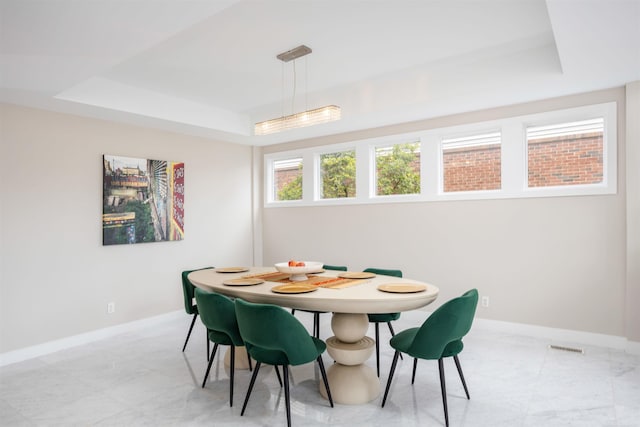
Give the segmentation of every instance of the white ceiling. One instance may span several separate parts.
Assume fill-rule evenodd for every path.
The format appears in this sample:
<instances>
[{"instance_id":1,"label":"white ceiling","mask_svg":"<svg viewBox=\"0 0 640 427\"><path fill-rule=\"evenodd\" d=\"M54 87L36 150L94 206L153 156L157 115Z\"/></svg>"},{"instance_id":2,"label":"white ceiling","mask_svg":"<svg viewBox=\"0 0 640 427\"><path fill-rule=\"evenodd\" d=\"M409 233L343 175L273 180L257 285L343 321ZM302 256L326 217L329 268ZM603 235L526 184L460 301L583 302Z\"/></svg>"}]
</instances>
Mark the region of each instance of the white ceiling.
<instances>
[{"instance_id":1,"label":"white ceiling","mask_svg":"<svg viewBox=\"0 0 640 427\"><path fill-rule=\"evenodd\" d=\"M264 145L362 129L624 85L640 79L640 0L93 0L1 0L0 67L1 74L0 101L118 121L252 145ZM325 104L342 106L342 121L265 136L253 136L253 123ZM275 55L302 44L312 47L314 53L296 61L296 96L293 100L293 62L283 63Z\"/></svg>"}]
</instances>

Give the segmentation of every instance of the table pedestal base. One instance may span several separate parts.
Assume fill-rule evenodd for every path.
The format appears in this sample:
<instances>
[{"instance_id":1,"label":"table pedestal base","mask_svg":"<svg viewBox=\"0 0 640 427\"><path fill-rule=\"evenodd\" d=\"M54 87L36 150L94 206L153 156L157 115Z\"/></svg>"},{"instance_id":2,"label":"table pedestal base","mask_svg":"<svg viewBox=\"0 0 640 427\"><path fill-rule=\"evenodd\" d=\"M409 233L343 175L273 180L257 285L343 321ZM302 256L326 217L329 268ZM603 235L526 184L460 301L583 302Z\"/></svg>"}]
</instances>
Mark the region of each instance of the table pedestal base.
<instances>
[{"instance_id":1,"label":"table pedestal base","mask_svg":"<svg viewBox=\"0 0 640 427\"><path fill-rule=\"evenodd\" d=\"M331 325L335 336L326 340L327 352L336 362L327 369L327 377L334 402L342 404L364 404L374 399L380 394L380 381L373 369L363 363L372 355L375 345L375 340L365 336L368 329L369 323L366 314L356 314L334 313ZM320 392L323 397L327 398L326 390L321 382Z\"/></svg>"},{"instance_id":2,"label":"table pedestal base","mask_svg":"<svg viewBox=\"0 0 640 427\"><path fill-rule=\"evenodd\" d=\"M336 363L327 368L327 376L334 402L342 404L361 404L369 402L379 396L380 392L380 382L374 369L364 364L349 366ZM321 382L320 392L323 397L327 399L326 390Z\"/></svg>"},{"instance_id":3,"label":"table pedestal base","mask_svg":"<svg viewBox=\"0 0 640 427\"><path fill-rule=\"evenodd\" d=\"M249 368L248 355L245 346L240 346L235 348L235 370L248 370ZM231 355L230 347L227 347L224 357L224 368L229 369L230 367L230 353ZM252 361L252 366L255 366L256 361ZM217 351L220 352L220 346Z\"/></svg>"}]
</instances>

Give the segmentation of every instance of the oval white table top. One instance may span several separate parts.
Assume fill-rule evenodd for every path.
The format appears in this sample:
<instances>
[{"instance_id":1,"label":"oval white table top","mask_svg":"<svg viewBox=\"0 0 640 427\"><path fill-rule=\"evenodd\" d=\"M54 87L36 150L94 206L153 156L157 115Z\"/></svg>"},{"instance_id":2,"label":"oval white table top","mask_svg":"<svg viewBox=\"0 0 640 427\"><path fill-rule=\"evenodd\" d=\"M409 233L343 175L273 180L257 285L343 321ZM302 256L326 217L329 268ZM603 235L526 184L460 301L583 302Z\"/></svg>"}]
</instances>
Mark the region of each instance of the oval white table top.
<instances>
[{"instance_id":1,"label":"oval white table top","mask_svg":"<svg viewBox=\"0 0 640 427\"><path fill-rule=\"evenodd\" d=\"M408 311L428 305L438 297L439 289L435 286L430 284L409 279L378 275L361 283L349 287L336 289L318 287L316 291L297 294L283 294L272 292L272 288L283 283L270 282L266 281L260 285L242 286L230 286L222 284L227 280L241 278L246 276L277 271L272 267L252 267L249 271L237 273L219 273L212 269L195 271L189 274L189 279L195 286L233 297L238 297L254 303L266 303L303 310L340 313L384 313ZM377 289L379 285L396 283L409 284L426 284L426 291L411 293L396 293L384 292ZM335 277L344 272L327 270L317 275Z\"/></svg>"}]
</instances>

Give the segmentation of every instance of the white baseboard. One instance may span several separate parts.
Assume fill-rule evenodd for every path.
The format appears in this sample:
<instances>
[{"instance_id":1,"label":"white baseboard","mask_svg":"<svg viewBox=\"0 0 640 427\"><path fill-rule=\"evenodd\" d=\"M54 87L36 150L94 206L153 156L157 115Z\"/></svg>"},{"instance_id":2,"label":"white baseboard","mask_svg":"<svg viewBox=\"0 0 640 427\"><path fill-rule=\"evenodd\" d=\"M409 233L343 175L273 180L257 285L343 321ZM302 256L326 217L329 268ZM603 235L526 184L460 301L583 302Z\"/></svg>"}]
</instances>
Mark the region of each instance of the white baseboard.
<instances>
[{"instance_id":1,"label":"white baseboard","mask_svg":"<svg viewBox=\"0 0 640 427\"><path fill-rule=\"evenodd\" d=\"M610 348L620 350L625 350L628 342L625 337L563 329L524 324L485 319L474 319L474 327L478 327L483 329L527 336L549 340L552 344L564 344L585 345Z\"/></svg>"},{"instance_id":2,"label":"white baseboard","mask_svg":"<svg viewBox=\"0 0 640 427\"><path fill-rule=\"evenodd\" d=\"M572 347L576 345L588 345L592 346L610 348L624 351L630 354L640 355L640 342L630 341L626 337L595 333L533 325L487 319L475 318L473 327L485 330L527 336L549 340L551 344L555 344L568 345Z\"/></svg>"},{"instance_id":3,"label":"white baseboard","mask_svg":"<svg viewBox=\"0 0 640 427\"><path fill-rule=\"evenodd\" d=\"M113 326L61 339L0 354L0 366L4 366L56 352L62 350L108 338L124 333L146 328L166 322L174 320L181 316L185 315L183 310L168 313Z\"/></svg>"},{"instance_id":4,"label":"white baseboard","mask_svg":"<svg viewBox=\"0 0 640 427\"><path fill-rule=\"evenodd\" d=\"M621 350L634 355L640 355L640 342L629 341L624 337L532 325L486 319L476 318L474 322L474 328L479 328L484 330L508 333L546 339L555 344L569 345L573 344L603 347ZM109 327L13 351L0 354L0 366L8 365L85 344L112 337L120 334L154 326L165 322L172 321L184 316L184 311L180 310L148 318Z\"/></svg>"}]
</instances>

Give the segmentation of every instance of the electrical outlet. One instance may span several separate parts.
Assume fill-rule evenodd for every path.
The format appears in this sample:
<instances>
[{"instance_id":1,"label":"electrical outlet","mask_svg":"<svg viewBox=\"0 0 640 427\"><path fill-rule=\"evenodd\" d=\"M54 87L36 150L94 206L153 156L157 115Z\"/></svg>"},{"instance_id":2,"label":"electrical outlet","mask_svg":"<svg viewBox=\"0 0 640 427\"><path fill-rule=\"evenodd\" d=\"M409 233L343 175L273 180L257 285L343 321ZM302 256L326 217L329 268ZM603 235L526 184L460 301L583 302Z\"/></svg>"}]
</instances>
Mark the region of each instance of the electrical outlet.
<instances>
[{"instance_id":1,"label":"electrical outlet","mask_svg":"<svg viewBox=\"0 0 640 427\"><path fill-rule=\"evenodd\" d=\"M115 303L113 302L111 302L107 304L107 314L113 314L115 311Z\"/></svg>"},{"instance_id":2,"label":"electrical outlet","mask_svg":"<svg viewBox=\"0 0 640 427\"><path fill-rule=\"evenodd\" d=\"M481 303L482 307L488 308L489 306L489 297L487 296L483 296L481 299Z\"/></svg>"}]
</instances>

